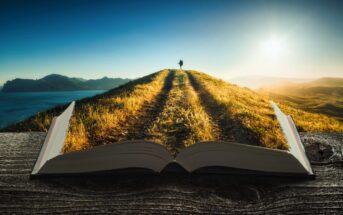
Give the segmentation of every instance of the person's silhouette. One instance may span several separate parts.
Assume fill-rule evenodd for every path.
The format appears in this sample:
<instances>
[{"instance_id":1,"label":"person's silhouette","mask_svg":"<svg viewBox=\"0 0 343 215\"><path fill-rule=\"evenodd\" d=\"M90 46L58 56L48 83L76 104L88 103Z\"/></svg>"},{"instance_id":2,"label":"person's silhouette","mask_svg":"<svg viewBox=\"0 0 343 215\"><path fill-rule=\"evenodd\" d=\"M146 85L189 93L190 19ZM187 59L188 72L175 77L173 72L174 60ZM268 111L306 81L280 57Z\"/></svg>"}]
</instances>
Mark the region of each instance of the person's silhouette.
<instances>
[{"instance_id":1,"label":"person's silhouette","mask_svg":"<svg viewBox=\"0 0 343 215\"><path fill-rule=\"evenodd\" d=\"M181 70L182 70L183 62L183 60L180 60L178 64L179 64Z\"/></svg>"}]
</instances>

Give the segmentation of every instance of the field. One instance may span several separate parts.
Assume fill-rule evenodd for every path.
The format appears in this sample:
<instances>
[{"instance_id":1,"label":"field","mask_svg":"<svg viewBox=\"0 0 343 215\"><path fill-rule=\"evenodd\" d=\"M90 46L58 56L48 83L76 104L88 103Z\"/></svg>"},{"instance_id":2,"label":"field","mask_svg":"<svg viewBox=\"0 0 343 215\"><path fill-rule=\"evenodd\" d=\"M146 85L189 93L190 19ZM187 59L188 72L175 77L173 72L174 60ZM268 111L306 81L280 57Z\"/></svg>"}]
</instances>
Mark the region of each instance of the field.
<instances>
[{"instance_id":1,"label":"field","mask_svg":"<svg viewBox=\"0 0 343 215\"><path fill-rule=\"evenodd\" d=\"M210 140L231 141L280 149L287 149L287 144L274 114L268 98L246 88L242 88L215 78L203 73L195 71L170 70L166 69L133 81L100 95L87 99L77 101L64 148L64 152L86 149L97 145L113 143L119 141L135 139L143 139L158 142L166 146L173 154L177 154L181 149L198 142ZM285 112L292 115L300 131L321 132L343 132L343 123L333 118L318 114L310 113L279 103L281 109ZM53 116L61 113L66 106L61 106L36 115L24 121L5 128L6 131L47 131Z\"/></svg>"},{"instance_id":2,"label":"field","mask_svg":"<svg viewBox=\"0 0 343 215\"><path fill-rule=\"evenodd\" d=\"M301 83L286 83L279 85L266 87L259 90L259 92L264 94L268 96L273 100L282 102L290 106L307 111L318 113L322 113L336 118L343 122L343 78L322 78L317 80L309 82Z\"/></svg>"}]
</instances>

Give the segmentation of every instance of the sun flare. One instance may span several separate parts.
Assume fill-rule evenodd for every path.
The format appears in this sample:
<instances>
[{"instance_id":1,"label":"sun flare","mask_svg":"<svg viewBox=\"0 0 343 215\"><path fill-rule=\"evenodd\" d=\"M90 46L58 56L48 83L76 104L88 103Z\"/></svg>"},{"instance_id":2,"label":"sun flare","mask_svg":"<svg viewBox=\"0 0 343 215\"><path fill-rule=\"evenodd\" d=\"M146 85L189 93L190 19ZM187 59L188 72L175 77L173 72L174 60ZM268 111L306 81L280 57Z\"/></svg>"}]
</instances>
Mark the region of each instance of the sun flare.
<instances>
[{"instance_id":1,"label":"sun flare","mask_svg":"<svg viewBox=\"0 0 343 215\"><path fill-rule=\"evenodd\" d=\"M260 52L264 57L273 58L282 57L287 53L288 49L288 45L286 41L281 37L279 37L275 35L274 35L269 38L265 40L260 42L259 46Z\"/></svg>"}]
</instances>

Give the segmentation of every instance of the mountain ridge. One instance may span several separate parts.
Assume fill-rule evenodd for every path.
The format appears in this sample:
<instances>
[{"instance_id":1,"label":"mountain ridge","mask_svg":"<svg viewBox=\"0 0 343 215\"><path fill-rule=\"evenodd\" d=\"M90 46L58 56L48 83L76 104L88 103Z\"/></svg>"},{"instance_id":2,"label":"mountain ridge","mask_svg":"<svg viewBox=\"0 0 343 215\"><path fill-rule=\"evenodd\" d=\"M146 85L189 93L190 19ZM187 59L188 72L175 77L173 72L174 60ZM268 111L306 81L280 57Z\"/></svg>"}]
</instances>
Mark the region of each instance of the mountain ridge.
<instances>
[{"instance_id":1,"label":"mountain ridge","mask_svg":"<svg viewBox=\"0 0 343 215\"><path fill-rule=\"evenodd\" d=\"M291 78L283 77L271 76L253 75L251 76L239 76L228 79L227 81L231 82L240 86L247 87L254 90L262 87L272 85L276 83L303 83L314 80L313 79L297 78Z\"/></svg>"},{"instance_id":2,"label":"mountain ridge","mask_svg":"<svg viewBox=\"0 0 343 215\"><path fill-rule=\"evenodd\" d=\"M343 78L335 77L323 77L309 82L306 84L311 85L318 85L330 87L343 87Z\"/></svg>"},{"instance_id":3,"label":"mountain ridge","mask_svg":"<svg viewBox=\"0 0 343 215\"><path fill-rule=\"evenodd\" d=\"M69 77L57 74L51 74L35 80L31 79L24 79L18 78L8 81L3 85L2 92L33 92L56 91L65 91L88 90L108 90L117 87L130 81L130 79L116 78L112 78L104 77L100 79L89 79L89 80L81 78Z\"/></svg>"}]
</instances>

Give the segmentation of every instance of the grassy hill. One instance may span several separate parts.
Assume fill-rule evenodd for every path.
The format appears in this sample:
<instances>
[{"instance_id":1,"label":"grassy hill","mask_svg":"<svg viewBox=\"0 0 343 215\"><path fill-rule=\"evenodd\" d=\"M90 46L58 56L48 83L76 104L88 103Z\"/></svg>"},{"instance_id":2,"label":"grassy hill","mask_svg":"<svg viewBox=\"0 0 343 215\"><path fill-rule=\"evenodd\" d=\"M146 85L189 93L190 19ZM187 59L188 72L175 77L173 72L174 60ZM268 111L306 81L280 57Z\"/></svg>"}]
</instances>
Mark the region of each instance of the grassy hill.
<instances>
[{"instance_id":1,"label":"grassy hill","mask_svg":"<svg viewBox=\"0 0 343 215\"><path fill-rule=\"evenodd\" d=\"M331 116L335 117L343 121L343 78L322 78L320 79L305 83L293 84L290 83L277 86L273 86L260 89L259 92L260 92L270 97L271 99L282 102L290 106L312 112L322 113Z\"/></svg>"},{"instance_id":2,"label":"grassy hill","mask_svg":"<svg viewBox=\"0 0 343 215\"><path fill-rule=\"evenodd\" d=\"M307 83L306 85L311 86L319 86L336 87L343 87L343 78L335 78L329 77L325 77Z\"/></svg>"},{"instance_id":3,"label":"grassy hill","mask_svg":"<svg viewBox=\"0 0 343 215\"><path fill-rule=\"evenodd\" d=\"M265 86L269 86L274 84L289 83L298 83L307 81L311 81L309 79L293 78L280 77L266 76L254 75L250 75L248 76L240 76L233 78L228 79L229 82L232 83L255 90Z\"/></svg>"},{"instance_id":4,"label":"grassy hill","mask_svg":"<svg viewBox=\"0 0 343 215\"><path fill-rule=\"evenodd\" d=\"M83 149L102 144L107 144L123 140L138 139L152 140L163 144L175 154L181 149L200 141L212 140L235 141L248 144L265 146L270 148L287 149L287 145L273 111L268 98L246 88L242 88L196 71L166 70L161 71L130 82L120 87L94 97L77 101L64 148L65 152ZM343 132L343 124L333 118L318 114L308 113L283 104L279 104L282 110L293 116L300 131L308 131ZM59 114L66 106L61 106L42 113L37 114L26 120L8 127L6 131L47 131L53 116Z\"/></svg>"}]
</instances>

